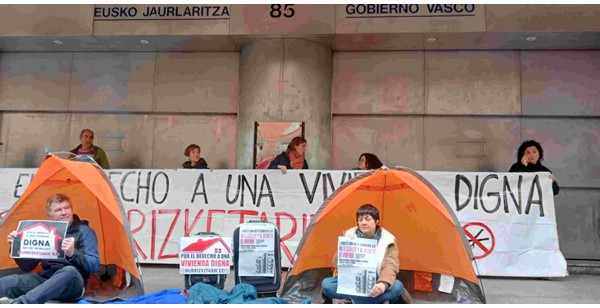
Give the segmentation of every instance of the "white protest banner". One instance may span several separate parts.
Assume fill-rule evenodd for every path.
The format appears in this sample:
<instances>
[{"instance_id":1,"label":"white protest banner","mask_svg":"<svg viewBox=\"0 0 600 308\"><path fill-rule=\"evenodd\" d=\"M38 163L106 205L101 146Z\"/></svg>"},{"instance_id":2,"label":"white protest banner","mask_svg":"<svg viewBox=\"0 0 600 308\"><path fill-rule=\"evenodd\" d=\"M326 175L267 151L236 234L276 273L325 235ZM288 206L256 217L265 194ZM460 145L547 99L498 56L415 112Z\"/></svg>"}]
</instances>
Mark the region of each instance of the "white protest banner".
<instances>
[{"instance_id":1,"label":"white protest banner","mask_svg":"<svg viewBox=\"0 0 600 308\"><path fill-rule=\"evenodd\" d=\"M64 258L64 252L62 249L62 242L65 238L67 230L68 223L63 221L28 220L24 221L20 221L17 230L17 237L12 241L11 250L11 258L51 259Z\"/></svg>"},{"instance_id":2,"label":"white protest banner","mask_svg":"<svg viewBox=\"0 0 600 308\"><path fill-rule=\"evenodd\" d=\"M179 255L180 261L179 266L180 270L180 274L207 275L225 275L229 274L231 265L231 249L226 240L218 236L199 236L195 237L184 237L180 239L180 251Z\"/></svg>"},{"instance_id":3,"label":"white protest banner","mask_svg":"<svg viewBox=\"0 0 600 308\"><path fill-rule=\"evenodd\" d=\"M239 266L238 275L241 277L250 276L275 277L275 237L276 231L274 225L267 223L254 223L252 224L244 224L239 226Z\"/></svg>"},{"instance_id":4,"label":"white protest banner","mask_svg":"<svg viewBox=\"0 0 600 308\"><path fill-rule=\"evenodd\" d=\"M556 277L563 277L567 275L567 263L559 249L553 193L549 173L527 173L523 174L507 173L466 173L430 172L419 172L437 188L455 212L462 225L477 262L479 274L493 276Z\"/></svg>"},{"instance_id":5,"label":"white protest banner","mask_svg":"<svg viewBox=\"0 0 600 308\"><path fill-rule=\"evenodd\" d=\"M200 231L215 232L224 236L231 236L238 224L251 220L263 220L272 222L279 228L284 268L290 266L296 248L313 215L331 193L341 185L362 172L355 171L290 170L284 175L278 170L232 170L113 169L105 171L123 202L141 262L177 264L179 260L179 248L177 239ZM470 173L417 171L439 190L462 224L477 260L480 275L523 277L564 277L566 273L566 262L559 249L553 194L548 173ZM23 193L37 169L0 169L0 211L7 211ZM352 226L340 226L341 231Z\"/></svg>"},{"instance_id":6,"label":"white protest banner","mask_svg":"<svg viewBox=\"0 0 600 308\"><path fill-rule=\"evenodd\" d=\"M338 278L337 293L342 294L358 296L370 296L370 292L374 285L377 279L376 271L377 261L376 254L377 240L373 239L356 238L352 239L343 236L338 238L338 262L337 266L338 274Z\"/></svg>"}]
</instances>

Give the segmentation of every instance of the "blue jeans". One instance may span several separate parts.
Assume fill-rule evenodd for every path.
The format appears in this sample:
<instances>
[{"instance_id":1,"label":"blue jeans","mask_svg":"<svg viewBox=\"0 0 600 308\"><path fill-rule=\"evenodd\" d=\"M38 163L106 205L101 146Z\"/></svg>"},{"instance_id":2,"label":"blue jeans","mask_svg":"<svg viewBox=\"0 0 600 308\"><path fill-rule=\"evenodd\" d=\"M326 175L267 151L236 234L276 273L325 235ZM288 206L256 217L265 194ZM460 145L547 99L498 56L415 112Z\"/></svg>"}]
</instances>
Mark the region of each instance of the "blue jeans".
<instances>
[{"instance_id":1,"label":"blue jeans","mask_svg":"<svg viewBox=\"0 0 600 308\"><path fill-rule=\"evenodd\" d=\"M339 299L350 298L354 304L380 304L388 301L391 303L395 303L398 299L403 289L403 285L400 281L396 279L393 286L388 290L382 294L374 298L369 296L367 297L344 295L346 294L338 294L337 291L338 277L327 277L322 282L322 288L324 295L330 298L335 299Z\"/></svg>"},{"instance_id":2,"label":"blue jeans","mask_svg":"<svg viewBox=\"0 0 600 308\"><path fill-rule=\"evenodd\" d=\"M65 301L78 299L82 296L84 288L84 282L82 277L75 267L71 266L67 266L58 270L51 278L47 279L34 273L29 273L18 275L11 275L0 278L0 297L19 298L22 303L29 304L43 304L50 300L54 300Z\"/></svg>"}]
</instances>

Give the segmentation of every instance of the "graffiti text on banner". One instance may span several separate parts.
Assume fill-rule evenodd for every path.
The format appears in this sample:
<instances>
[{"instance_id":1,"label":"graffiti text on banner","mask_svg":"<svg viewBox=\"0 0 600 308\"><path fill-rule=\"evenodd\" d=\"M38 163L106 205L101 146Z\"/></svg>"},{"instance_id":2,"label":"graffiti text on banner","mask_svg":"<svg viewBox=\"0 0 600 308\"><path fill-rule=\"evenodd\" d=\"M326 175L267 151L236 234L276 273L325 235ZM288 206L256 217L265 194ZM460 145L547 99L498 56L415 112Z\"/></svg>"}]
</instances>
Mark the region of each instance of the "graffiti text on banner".
<instances>
[{"instance_id":1,"label":"graffiti text on banner","mask_svg":"<svg viewBox=\"0 0 600 308\"><path fill-rule=\"evenodd\" d=\"M359 175L361 171L291 170L285 175L276 170L216 170L212 171L160 169L113 169L105 171L123 202L141 262L178 264L179 238L189 236L199 231L215 232L224 236L232 235L238 224L251 220L262 220L272 222L279 227L284 267L291 264L296 248L316 211L333 191L349 180ZM480 274L485 275L491 273L502 276L506 268L518 269L532 264L504 264L510 258L495 256L499 253L517 254L523 251L523 243L539 243L540 246L526 246L532 263L536 262L535 255L544 256L552 255L555 266L540 270L539 277L564 277L566 263L559 250L551 182L547 173L467 173L418 171L435 186L462 223L475 221L506 226L515 224L527 228L527 236L518 239L502 234L496 234L496 247L502 247L502 253L496 249L478 263ZM24 192L35 173L36 169L0 169L0 212L8 210ZM340 226L340 230L349 227Z\"/></svg>"}]
</instances>

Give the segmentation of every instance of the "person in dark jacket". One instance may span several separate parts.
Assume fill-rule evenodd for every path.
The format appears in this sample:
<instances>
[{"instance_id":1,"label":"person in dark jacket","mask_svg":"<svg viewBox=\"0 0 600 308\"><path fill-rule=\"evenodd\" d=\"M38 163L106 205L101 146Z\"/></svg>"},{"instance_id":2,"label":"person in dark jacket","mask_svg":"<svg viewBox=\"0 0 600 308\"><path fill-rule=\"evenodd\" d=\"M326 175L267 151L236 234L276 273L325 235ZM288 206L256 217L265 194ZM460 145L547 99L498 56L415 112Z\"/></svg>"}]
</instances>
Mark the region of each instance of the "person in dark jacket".
<instances>
[{"instance_id":1,"label":"person in dark jacket","mask_svg":"<svg viewBox=\"0 0 600 308\"><path fill-rule=\"evenodd\" d=\"M559 187L555 177L550 170L541 164L541 162L544 158L543 154L543 150L541 144L534 140L527 140L519 147L517 155L517 162L510 167L509 172L549 172L551 173L549 177L552 181L553 194L556 195L559 193Z\"/></svg>"},{"instance_id":2,"label":"person in dark jacket","mask_svg":"<svg viewBox=\"0 0 600 308\"><path fill-rule=\"evenodd\" d=\"M208 169L208 165L204 158L201 157L201 147L195 144L191 144L187 146L183 154L190 159L181 165L185 169Z\"/></svg>"},{"instance_id":3,"label":"person in dark jacket","mask_svg":"<svg viewBox=\"0 0 600 308\"><path fill-rule=\"evenodd\" d=\"M47 200L46 209L48 217L54 221L65 221L69 223L66 236L62 243L62 249L65 253L65 259L15 259L15 261L24 274L18 275L11 275L0 278L0 296L9 298L9 303L42 304L50 300L69 301L78 299L83 296L89 275L99 270L100 266L97 235L88 225L88 221L81 221L78 216L73 214L70 198L63 194L54 194ZM12 231L7 237L10 246L17 235L17 231ZM42 270L36 273L30 272L41 262Z\"/></svg>"},{"instance_id":4,"label":"person in dark jacket","mask_svg":"<svg viewBox=\"0 0 600 308\"><path fill-rule=\"evenodd\" d=\"M358 164L358 169L361 170L369 170L378 169L382 167L383 165L376 155L369 153L364 153L359 157Z\"/></svg>"},{"instance_id":5,"label":"person in dark jacket","mask_svg":"<svg viewBox=\"0 0 600 308\"><path fill-rule=\"evenodd\" d=\"M280 169L282 173L286 173L287 169L308 169L308 165L305 159L305 154L307 142L303 137L297 136L292 139L288 145L286 151L281 153L273 159L269 165L268 169Z\"/></svg>"}]
</instances>

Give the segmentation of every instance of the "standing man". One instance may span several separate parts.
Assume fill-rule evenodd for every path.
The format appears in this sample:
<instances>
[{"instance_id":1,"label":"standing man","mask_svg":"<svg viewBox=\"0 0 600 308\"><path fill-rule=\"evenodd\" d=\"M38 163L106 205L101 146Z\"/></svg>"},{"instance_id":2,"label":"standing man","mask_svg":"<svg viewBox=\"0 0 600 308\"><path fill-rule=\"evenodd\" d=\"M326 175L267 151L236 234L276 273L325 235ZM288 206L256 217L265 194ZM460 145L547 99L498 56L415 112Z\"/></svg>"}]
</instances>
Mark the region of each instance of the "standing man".
<instances>
[{"instance_id":1,"label":"standing man","mask_svg":"<svg viewBox=\"0 0 600 308\"><path fill-rule=\"evenodd\" d=\"M81 144L69 152L78 155L87 155L91 157L104 169L108 169L110 168L108 160L106 154L102 148L93 145L94 136L94 132L86 128L81 131L80 136L80 140Z\"/></svg>"},{"instance_id":2,"label":"standing man","mask_svg":"<svg viewBox=\"0 0 600 308\"><path fill-rule=\"evenodd\" d=\"M65 259L15 259L15 261L24 274L18 275L14 274L0 278L0 296L7 297L0 300L6 303L42 304L50 300L57 300L66 301L79 299L83 296L89 275L99 270L100 266L97 237L95 232L89 227L87 221L81 221L78 216L73 214L70 198L63 194L54 194L47 199L46 209L49 219L55 221L65 221L69 223L66 236L62 243L62 249L65 253ZM12 231L7 237L9 247L17 236L17 231ZM42 270L36 273L30 272L41 262Z\"/></svg>"}]
</instances>

